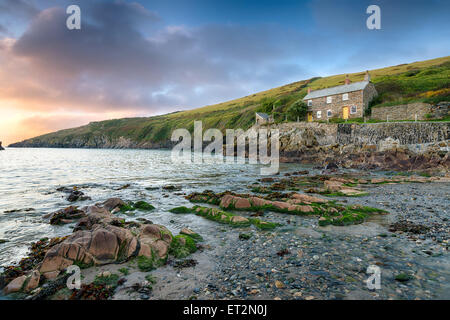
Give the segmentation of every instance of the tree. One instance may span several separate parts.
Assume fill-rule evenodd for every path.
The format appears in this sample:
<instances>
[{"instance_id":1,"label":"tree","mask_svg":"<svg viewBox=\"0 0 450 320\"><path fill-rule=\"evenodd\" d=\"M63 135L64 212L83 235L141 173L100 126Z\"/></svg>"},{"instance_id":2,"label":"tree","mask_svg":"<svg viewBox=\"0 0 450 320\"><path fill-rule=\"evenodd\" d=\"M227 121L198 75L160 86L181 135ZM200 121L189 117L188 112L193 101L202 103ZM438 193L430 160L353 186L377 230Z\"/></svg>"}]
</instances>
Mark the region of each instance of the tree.
<instances>
[{"instance_id":1,"label":"tree","mask_svg":"<svg viewBox=\"0 0 450 320\"><path fill-rule=\"evenodd\" d=\"M304 120L306 116L308 110L308 106L303 101L299 100L295 102L287 109L288 120L292 121L296 121L298 117L300 120Z\"/></svg>"}]
</instances>

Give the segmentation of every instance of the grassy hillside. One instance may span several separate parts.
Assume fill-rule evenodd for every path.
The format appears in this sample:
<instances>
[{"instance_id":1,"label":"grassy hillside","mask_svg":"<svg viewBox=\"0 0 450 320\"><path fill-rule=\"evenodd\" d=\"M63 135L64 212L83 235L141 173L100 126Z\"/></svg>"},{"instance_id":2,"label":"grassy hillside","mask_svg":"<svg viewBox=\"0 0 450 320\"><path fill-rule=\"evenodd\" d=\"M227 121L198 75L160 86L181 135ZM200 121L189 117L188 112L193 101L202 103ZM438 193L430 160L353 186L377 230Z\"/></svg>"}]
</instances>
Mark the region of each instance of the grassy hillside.
<instances>
[{"instance_id":1,"label":"grassy hillside","mask_svg":"<svg viewBox=\"0 0 450 320\"><path fill-rule=\"evenodd\" d=\"M254 122L255 111L260 110L263 105L274 105L274 113L276 121L283 121L288 107L305 96L309 86L314 90L344 84L345 74L299 81L283 86L254 94L238 99L187 111L146 118L128 118L96 122L77 128L63 130L27 140L24 145L35 145L44 143L54 145L69 145L72 140L84 141L85 145L92 146L98 145L99 137L106 138L113 142L121 137L138 142L148 141L152 142L167 141L170 137L172 131L177 128L186 128L193 132L193 124L195 120L202 120L204 129L211 128L223 129L228 128L249 128ZM420 101L434 103L440 101L450 101L450 56L441 58L373 70L369 71L379 94L378 98L372 103L371 107L400 104L405 102ZM348 75L352 81L363 81L365 69L360 72Z\"/></svg>"}]
</instances>

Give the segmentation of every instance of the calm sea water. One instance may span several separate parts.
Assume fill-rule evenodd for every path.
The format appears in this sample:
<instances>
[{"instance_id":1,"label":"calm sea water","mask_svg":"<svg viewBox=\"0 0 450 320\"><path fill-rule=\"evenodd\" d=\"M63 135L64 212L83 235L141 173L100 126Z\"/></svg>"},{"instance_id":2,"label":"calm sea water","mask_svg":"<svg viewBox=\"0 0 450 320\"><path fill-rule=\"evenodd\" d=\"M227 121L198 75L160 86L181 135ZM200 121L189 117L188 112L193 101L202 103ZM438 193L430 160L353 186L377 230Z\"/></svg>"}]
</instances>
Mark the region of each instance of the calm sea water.
<instances>
[{"instance_id":1,"label":"calm sea water","mask_svg":"<svg viewBox=\"0 0 450 320\"><path fill-rule=\"evenodd\" d=\"M173 215L166 210L177 206L189 204L180 193L187 193L209 189L216 191L232 190L239 192L248 192L247 185L259 178L260 165L240 164L219 164L208 161L202 164L172 164L169 150L118 150L96 149L55 149L9 148L0 152L0 238L9 241L0 245L0 266L16 262L26 255L30 243L45 237L52 237L70 234L74 225L58 226L51 226L42 216L68 206L69 202L65 200L66 194L56 191L57 187L65 186L69 187L76 186L93 199L74 203L79 206L89 205L106 200L111 197L119 197L125 200L146 200L157 208L149 213L138 212L135 217L122 216L130 221L142 216L156 223L163 224L174 232L187 225L197 228L203 234L207 233L212 223L194 215ZM168 192L161 189L165 185L174 185L181 186L183 190L176 192ZM281 164L281 171L300 167L295 165ZM130 188L115 190L126 184L130 184ZM147 190L148 187L159 187L154 190Z\"/></svg>"}]
</instances>

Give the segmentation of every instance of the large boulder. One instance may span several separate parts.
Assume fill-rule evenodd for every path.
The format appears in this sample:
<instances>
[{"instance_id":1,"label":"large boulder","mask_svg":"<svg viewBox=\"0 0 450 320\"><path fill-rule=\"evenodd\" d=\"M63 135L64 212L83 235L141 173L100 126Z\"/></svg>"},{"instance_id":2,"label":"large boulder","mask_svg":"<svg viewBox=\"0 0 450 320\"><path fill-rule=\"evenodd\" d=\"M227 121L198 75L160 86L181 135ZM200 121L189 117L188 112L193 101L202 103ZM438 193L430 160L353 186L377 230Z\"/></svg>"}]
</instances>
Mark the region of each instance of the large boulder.
<instances>
[{"instance_id":1,"label":"large boulder","mask_svg":"<svg viewBox=\"0 0 450 320\"><path fill-rule=\"evenodd\" d=\"M39 271L35 270L34 270L25 275L24 275L17 277L11 281L9 283L3 290L4 294L8 294L16 292L30 292L36 288L38 287L40 279L40 275Z\"/></svg>"},{"instance_id":2,"label":"large boulder","mask_svg":"<svg viewBox=\"0 0 450 320\"><path fill-rule=\"evenodd\" d=\"M39 271L47 278L52 278L56 276L70 265L75 264L84 266L101 265L118 261L124 261L135 255L139 247L137 239L133 235L130 230L112 225L97 225L91 230L81 230L74 233L62 242L52 247L46 254Z\"/></svg>"},{"instance_id":3,"label":"large boulder","mask_svg":"<svg viewBox=\"0 0 450 320\"><path fill-rule=\"evenodd\" d=\"M4 289L4 294L8 294L21 291L27 279L27 276L23 275L21 276L16 278L9 283Z\"/></svg>"},{"instance_id":4,"label":"large boulder","mask_svg":"<svg viewBox=\"0 0 450 320\"><path fill-rule=\"evenodd\" d=\"M171 232L165 227L161 225L149 224L141 227L141 231L139 237L140 246L140 250L138 255L142 255L150 258L155 252L159 259L166 259L169 251L170 245L173 239Z\"/></svg>"}]
</instances>

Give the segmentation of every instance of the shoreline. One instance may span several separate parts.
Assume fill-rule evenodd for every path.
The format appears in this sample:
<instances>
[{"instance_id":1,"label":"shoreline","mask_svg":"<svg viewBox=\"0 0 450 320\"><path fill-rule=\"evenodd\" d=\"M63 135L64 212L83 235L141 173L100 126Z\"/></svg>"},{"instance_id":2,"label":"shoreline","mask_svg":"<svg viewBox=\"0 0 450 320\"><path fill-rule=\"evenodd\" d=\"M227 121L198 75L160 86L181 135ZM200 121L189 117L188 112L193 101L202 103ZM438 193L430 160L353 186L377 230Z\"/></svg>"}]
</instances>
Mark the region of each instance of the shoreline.
<instances>
[{"instance_id":1,"label":"shoreline","mask_svg":"<svg viewBox=\"0 0 450 320\"><path fill-rule=\"evenodd\" d=\"M369 216L364 222L346 226L320 226L314 216L294 215L265 209L259 219L278 223L282 225L272 230L259 230L253 226L234 227L212 221L207 224L214 232L204 232L195 229L205 240L197 243L197 251L180 259L169 256L165 263L150 272L140 270L135 258L118 264L112 263L82 269L83 284L117 274L120 284L116 283L110 299L303 299L414 299L448 299L445 283L449 283L450 277L448 250L448 214L444 198L450 187L450 182L437 182L431 178L402 177L403 182L395 183L387 180L370 184L348 187L338 183L330 184L344 190L355 188L370 193L362 196L334 196L318 195L328 201L336 200L346 206L355 204L376 207L390 211L387 215ZM349 174L342 176L338 173L313 175L286 172L259 185L272 188L284 187L288 195L293 181L299 184L304 193L305 180L311 183L322 177L341 179L349 179ZM367 290L364 281L368 276L365 270L369 264L379 265L385 272L383 277L386 286L380 291ZM422 225L432 231L413 232L389 230L396 222L410 221L413 226ZM60 289L45 298L66 299L70 297L69 289ZM249 219L254 213L242 209L226 211ZM251 234L248 240L240 239L242 234ZM276 194L275 189L265 194L270 197ZM403 274L408 280L395 280ZM29 293L21 297L32 299ZM408 201L417 204L408 206ZM256 193L260 198L266 195ZM438 284L443 283L444 289Z\"/></svg>"}]
</instances>

